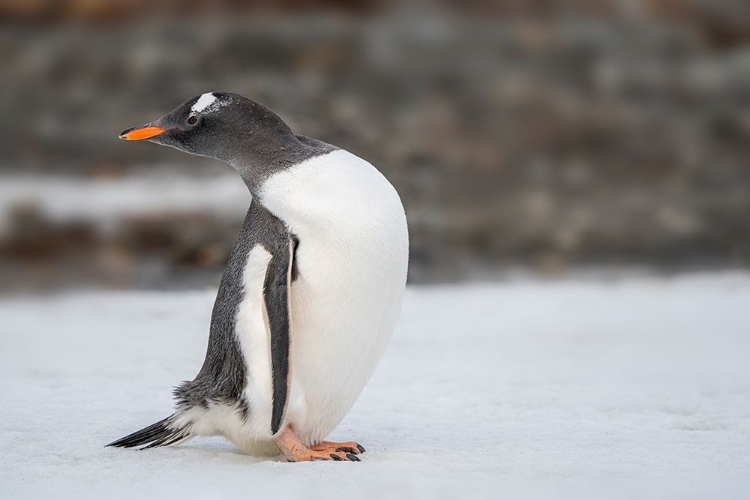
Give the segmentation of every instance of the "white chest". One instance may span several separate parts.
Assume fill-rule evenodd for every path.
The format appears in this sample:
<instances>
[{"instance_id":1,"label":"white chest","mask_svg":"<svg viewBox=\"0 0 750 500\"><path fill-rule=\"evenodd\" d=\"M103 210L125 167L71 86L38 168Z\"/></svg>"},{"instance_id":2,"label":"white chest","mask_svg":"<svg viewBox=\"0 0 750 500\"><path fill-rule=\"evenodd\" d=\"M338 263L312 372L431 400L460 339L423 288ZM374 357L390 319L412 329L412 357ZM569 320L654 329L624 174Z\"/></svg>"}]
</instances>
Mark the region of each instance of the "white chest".
<instances>
[{"instance_id":1,"label":"white chest","mask_svg":"<svg viewBox=\"0 0 750 500\"><path fill-rule=\"evenodd\" d=\"M367 287L367 283L361 283L363 277L377 277L378 282L397 281L403 288L408 262L408 235L405 214L399 197L394 188L371 164L342 149L314 158L273 176L264 183L260 193L261 201L266 208L285 222L300 241L297 257L297 263L303 275L321 277L320 284L335 288L339 279L350 285L359 280L357 287Z\"/></svg>"}]
</instances>

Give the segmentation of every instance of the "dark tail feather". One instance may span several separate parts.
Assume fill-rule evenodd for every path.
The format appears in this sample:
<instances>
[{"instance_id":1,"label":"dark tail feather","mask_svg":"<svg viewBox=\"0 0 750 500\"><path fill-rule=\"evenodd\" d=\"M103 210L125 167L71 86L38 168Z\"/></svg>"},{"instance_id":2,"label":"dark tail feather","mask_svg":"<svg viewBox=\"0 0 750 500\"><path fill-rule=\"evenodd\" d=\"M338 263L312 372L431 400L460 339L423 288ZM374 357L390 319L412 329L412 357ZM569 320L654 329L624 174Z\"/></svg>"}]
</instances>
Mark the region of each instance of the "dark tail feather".
<instances>
[{"instance_id":1,"label":"dark tail feather","mask_svg":"<svg viewBox=\"0 0 750 500\"><path fill-rule=\"evenodd\" d=\"M174 423L174 414L160 421L106 445L107 446L122 447L126 448L141 447L143 449L176 444L192 437L189 431L189 426L179 427Z\"/></svg>"}]
</instances>

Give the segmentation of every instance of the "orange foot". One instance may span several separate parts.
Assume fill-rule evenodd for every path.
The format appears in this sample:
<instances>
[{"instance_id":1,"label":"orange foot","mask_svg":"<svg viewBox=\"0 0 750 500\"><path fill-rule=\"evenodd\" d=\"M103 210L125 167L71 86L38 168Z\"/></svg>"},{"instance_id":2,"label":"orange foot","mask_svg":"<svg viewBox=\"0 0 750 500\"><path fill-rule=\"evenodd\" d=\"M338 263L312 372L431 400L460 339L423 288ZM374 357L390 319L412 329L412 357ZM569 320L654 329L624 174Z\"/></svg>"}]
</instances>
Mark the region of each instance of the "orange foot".
<instances>
[{"instance_id":1,"label":"orange foot","mask_svg":"<svg viewBox=\"0 0 750 500\"><path fill-rule=\"evenodd\" d=\"M343 461L361 461L355 454L364 449L355 443L342 443L322 442L312 448L307 448L288 425L274 437L274 441L289 462L312 461L316 460ZM344 448L358 450L355 452L348 452ZM354 445L353 448L348 445Z\"/></svg>"},{"instance_id":2,"label":"orange foot","mask_svg":"<svg viewBox=\"0 0 750 500\"><path fill-rule=\"evenodd\" d=\"M341 442L321 441L321 442L310 448L316 451L339 452L346 452L356 454L364 453L367 450L359 444L353 441L347 442Z\"/></svg>"}]
</instances>

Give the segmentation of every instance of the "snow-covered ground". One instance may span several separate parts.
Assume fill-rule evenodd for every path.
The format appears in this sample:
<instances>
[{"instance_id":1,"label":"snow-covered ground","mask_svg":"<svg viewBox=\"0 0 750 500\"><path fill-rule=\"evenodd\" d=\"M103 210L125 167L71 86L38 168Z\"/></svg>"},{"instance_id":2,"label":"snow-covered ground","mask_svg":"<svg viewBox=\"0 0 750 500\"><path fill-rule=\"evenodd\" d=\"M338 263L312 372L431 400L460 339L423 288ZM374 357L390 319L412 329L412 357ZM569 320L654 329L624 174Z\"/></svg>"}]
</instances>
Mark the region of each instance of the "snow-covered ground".
<instances>
[{"instance_id":1,"label":"snow-covered ground","mask_svg":"<svg viewBox=\"0 0 750 500\"><path fill-rule=\"evenodd\" d=\"M613 280L512 281L494 285L410 288L395 338L376 374L333 438L359 440L368 450L361 463L326 462L293 464L241 455L220 438L198 439L180 447L143 451L103 448L103 444L170 414L170 386L195 374L202 360L213 292L86 292L46 298L6 298L0 302L0 372L2 379L0 414L0 496L7 498L265 498L454 498L487 497L747 498L750 494L750 274L726 273L663 278L634 278Z\"/></svg>"}]
</instances>

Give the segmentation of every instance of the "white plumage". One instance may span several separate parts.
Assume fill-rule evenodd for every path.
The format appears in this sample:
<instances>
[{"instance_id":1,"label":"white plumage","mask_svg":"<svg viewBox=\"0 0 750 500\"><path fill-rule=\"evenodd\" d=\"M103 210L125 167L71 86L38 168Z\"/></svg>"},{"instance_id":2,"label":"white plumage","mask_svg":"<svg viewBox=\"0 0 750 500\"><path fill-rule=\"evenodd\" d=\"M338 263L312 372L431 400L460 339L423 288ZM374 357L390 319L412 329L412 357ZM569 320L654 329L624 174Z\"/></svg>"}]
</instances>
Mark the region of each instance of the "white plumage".
<instances>
[{"instance_id":1,"label":"white plumage","mask_svg":"<svg viewBox=\"0 0 750 500\"><path fill-rule=\"evenodd\" d=\"M191 108L191 112L197 113L202 112L217 100L213 93L203 93Z\"/></svg>"}]
</instances>

